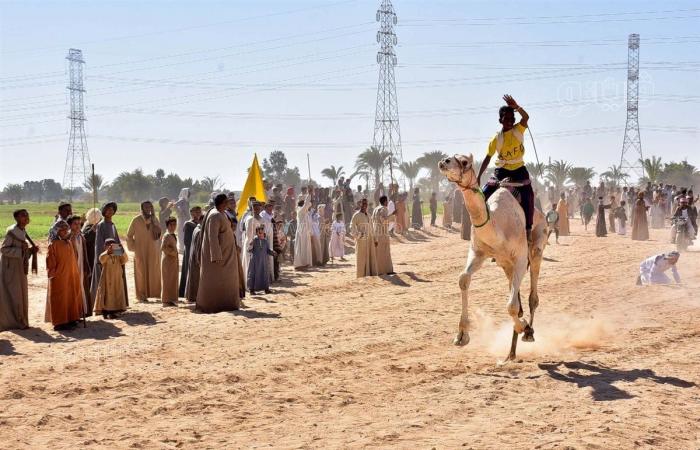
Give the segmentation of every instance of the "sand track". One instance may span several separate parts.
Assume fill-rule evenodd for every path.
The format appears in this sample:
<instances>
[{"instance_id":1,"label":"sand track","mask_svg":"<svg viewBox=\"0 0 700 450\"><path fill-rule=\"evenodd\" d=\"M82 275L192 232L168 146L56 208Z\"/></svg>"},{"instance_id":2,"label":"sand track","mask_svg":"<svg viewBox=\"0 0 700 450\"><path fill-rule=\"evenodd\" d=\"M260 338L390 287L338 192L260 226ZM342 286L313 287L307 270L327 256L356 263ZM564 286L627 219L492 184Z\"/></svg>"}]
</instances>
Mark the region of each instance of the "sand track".
<instances>
[{"instance_id":1,"label":"sand track","mask_svg":"<svg viewBox=\"0 0 700 450\"><path fill-rule=\"evenodd\" d=\"M450 344L459 319L460 305L456 277L464 264L468 242L434 228L393 245L396 277L355 279L353 261L305 273L286 273L276 295L246 299L246 311L213 315L192 314L186 307L163 309L157 304L136 304L123 320L107 322L92 318L87 329L59 334L46 325L25 331L0 333L0 448L67 448L82 444L95 448L346 448L350 447L445 448L700 448L700 253L684 254L680 264L684 286L634 287L637 264L647 255L666 250L666 231L652 230L653 241L640 243L616 236L598 240L575 223L572 237L561 238L564 245L547 247L542 273L534 344L519 343L519 362L500 368L495 363L507 353L511 329L505 309L507 286L501 270L490 262L474 277L471 290L472 342L463 349ZM43 315L46 282L43 276L30 279L32 325L38 325Z\"/></svg>"}]
</instances>

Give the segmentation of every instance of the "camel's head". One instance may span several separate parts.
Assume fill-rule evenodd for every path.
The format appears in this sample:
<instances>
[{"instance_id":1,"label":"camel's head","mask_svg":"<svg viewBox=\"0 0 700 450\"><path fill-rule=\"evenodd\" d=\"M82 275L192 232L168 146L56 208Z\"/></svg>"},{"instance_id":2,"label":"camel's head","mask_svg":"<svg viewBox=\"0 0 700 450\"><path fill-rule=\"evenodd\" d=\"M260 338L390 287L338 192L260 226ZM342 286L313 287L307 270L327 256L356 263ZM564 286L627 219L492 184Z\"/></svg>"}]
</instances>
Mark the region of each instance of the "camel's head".
<instances>
[{"instance_id":1,"label":"camel's head","mask_svg":"<svg viewBox=\"0 0 700 450\"><path fill-rule=\"evenodd\" d=\"M473 166L473 157L470 153L469 155L455 155L441 160L438 164L439 169L448 180L455 183L462 188L472 188L477 184L476 177Z\"/></svg>"}]
</instances>

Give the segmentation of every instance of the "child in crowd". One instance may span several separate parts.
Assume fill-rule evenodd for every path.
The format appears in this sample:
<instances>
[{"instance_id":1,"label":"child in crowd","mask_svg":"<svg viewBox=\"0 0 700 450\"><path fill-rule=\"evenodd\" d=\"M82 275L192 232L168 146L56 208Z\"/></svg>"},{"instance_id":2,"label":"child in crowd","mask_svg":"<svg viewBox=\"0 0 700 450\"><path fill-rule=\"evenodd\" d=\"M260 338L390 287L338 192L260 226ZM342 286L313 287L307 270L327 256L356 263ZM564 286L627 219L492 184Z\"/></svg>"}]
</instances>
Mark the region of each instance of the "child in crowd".
<instances>
[{"instance_id":1,"label":"child in crowd","mask_svg":"<svg viewBox=\"0 0 700 450\"><path fill-rule=\"evenodd\" d=\"M545 217L548 227L548 236L547 234L548 240L553 231L555 234L556 242L558 245L559 231L559 214L557 210L557 204L552 204L550 209L547 213Z\"/></svg>"},{"instance_id":2,"label":"child in crowd","mask_svg":"<svg viewBox=\"0 0 700 450\"><path fill-rule=\"evenodd\" d=\"M165 222L167 230L163 237L161 245L161 283L162 289L161 294L161 298L163 306L176 306L178 299L178 280L179 256L178 252L176 231L177 227L177 219L173 217L169 217Z\"/></svg>"},{"instance_id":3,"label":"child in crowd","mask_svg":"<svg viewBox=\"0 0 700 450\"><path fill-rule=\"evenodd\" d=\"M49 243L46 264L49 279L47 299L45 314L45 320L52 323L54 330L70 330L76 327L84 312L81 292L80 277L74 249L69 237L70 231L68 223L59 219L52 228L56 237Z\"/></svg>"},{"instance_id":4,"label":"child in crowd","mask_svg":"<svg viewBox=\"0 0 700 450\"><path fill-rule=\"evenodd\" d=\"M275 252L269 248L268 242L266 238L264 224L256 228L256 235L247 249L252 255L248 268L247 279L247 286L252 296L257 292L255 291L262 290L266 293L271 293L270 286L269 265L267 259L268 255L275 256Z\"/></svg>"},{"instance_id":5,"label":"child in crowd","mask_svg":"<svg viewBox=\"0 0 700 450\"><path fill-rule=\"evenodd\" d=\"M346 228L343 219L343 214L336 214L336 219L331 226L331 237L329 246L331 262L337 257L341 261L345 261L344 254L344 244L346 232Z\"/></svg>"},{"instance_id":6,"label":"child in crowd","mask_svg":"<svg viewBox=\"0 0 700 450\"><path fill-rule=\"evenodd\" d=\"M97 290L94 309L95 314L102 314L105 319L116 319L120 313L124 312L128 305L126 292L122 274L128 257L121 245L117 243L115 239L110 238L105 241L105 250L97 257L102 267L102 271Z\"/></svg>"},{"instance_id":7,"label":"child in crowd","mask_svg":"<svg viewBox=\"0 0 700 450\"><path fill-rule=\"evenodd\" d=\"M614 211L614 217L617 222L617 234L622 236L626 235L626 224L627 220L626 207L626 201L621 199L620 204Z\"/></svg>"}]
</instances>

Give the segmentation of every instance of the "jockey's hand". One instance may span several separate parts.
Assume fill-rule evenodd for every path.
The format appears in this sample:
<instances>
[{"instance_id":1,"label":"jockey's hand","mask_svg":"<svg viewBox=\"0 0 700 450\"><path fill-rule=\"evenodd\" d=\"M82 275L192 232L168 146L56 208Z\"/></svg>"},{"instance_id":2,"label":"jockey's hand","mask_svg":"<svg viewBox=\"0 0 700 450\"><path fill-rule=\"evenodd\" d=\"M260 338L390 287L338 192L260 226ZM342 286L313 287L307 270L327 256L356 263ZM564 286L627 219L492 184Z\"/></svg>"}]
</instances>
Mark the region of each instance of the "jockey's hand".
<instances>
[{"instance_id":1,"label":"jockey's hand","mask_svg":"<svg viewBox=\"0 0 700 450\"><path fill-rule=\"evenodd\" d=\"M519 107L518 103L515 101L513 97L507 94L506 93L503 97L503 100L506 102L507 106L508 106L514 109L518 109Z\"/></svg>"}]
</instances>

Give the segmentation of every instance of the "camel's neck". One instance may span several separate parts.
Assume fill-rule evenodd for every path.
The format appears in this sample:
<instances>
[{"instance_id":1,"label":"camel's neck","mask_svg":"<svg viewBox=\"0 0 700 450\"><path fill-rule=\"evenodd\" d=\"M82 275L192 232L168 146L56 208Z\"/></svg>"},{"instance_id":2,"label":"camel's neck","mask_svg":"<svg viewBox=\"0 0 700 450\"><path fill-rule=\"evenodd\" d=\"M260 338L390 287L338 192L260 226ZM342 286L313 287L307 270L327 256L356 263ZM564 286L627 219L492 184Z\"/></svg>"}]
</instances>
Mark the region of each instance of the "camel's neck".
<instances>
[{"instance_id":1,"label":"camel's neck","mask_svg":"<svg viewBox=\"0 0 700 450\"><path fill-rule=\"evenodd\" d=\"M483 194L479 190L465 189L467 190L462 190L465 206L470 216L472 224L479 227L475 230L480 230L481 226L486 225L489 218L489 214Z\"/></svg>"}]
</instances>

